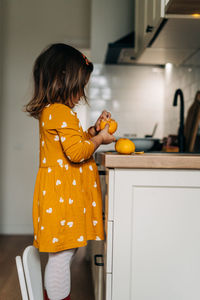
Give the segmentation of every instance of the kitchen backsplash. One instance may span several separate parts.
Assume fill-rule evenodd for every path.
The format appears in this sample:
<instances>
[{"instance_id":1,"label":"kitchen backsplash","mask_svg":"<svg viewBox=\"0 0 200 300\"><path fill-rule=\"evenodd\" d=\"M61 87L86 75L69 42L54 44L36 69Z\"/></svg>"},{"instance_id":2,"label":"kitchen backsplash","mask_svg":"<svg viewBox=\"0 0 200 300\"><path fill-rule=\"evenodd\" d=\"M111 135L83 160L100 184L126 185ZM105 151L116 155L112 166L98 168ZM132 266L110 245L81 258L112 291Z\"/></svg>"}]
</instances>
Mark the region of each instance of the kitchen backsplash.
<instances>
[{"instance_id":1,"label":"kitchen backsplash","mask_svg":"<svg viewBox=\"0 0 200 300\"><path fill-rule=\"evenodd\" d=\"M200 87L200 68L181 67L177 67L167 64L165 68L154 67L150 66L141 66L109 65L95 64L87 90L90 107L84 105L80 105L77 110L84 128L88 127L94 123L103 109L110 111L113 118L117 120L119 126L115 135L118 137L127 133L131 134L135 134L139 137L144 137L145 134L151 134L155 123L159 123L156 132L155 137L161 138L170 134L177 134L179 125L179 120L180 104L178 100L178 107L173 107L173 99L176 88L181 88L184 94L185 110L185 119L187 114L188 109L194 100L196 92Z\"/></svg>"},{"instance_id":2,"label":"kitchen backsplash","mask_svg":"<svg viewBox=\"0 0 200 300\"><path fill-rule=\"evenodd\" d=\"M200 88L200 68L194 67L193 68L187 67L176 67L168 63L165 69L165 89L164 122L164 135L166 136L169 134L177 134L179 125L180 106L180 102L178 100L178 106L174 107L173 102L174 94L177 88L181 88L183 92L184 96L185 112L185 120L187 115L188 109L194 101L196 93Z\"/></svg>"},{"instance_id":3,"label":"kitchen backsplash","mask_svg":"<svg viewBox=\"0 0 200 300\"><path fill-rule=\"evenodd\" d=\"M79 107L79 114L83 127L88 127L96 121L103 109L105 109L111 112L113 118L117 120L118 124L118 129L115 135L117 136L122 136L127 133L131 134L135 134L139 137L144 137L145 134L151 134L155 123L158 123L158 127L155 136L158 137L163 137L163 121L164 99L164 69L159 67L141 66L107 65L95 64L88 88L88 95L90 107ZM87 117L85 117L85 108L87 111Z\"/></svg>"}]
</instances>

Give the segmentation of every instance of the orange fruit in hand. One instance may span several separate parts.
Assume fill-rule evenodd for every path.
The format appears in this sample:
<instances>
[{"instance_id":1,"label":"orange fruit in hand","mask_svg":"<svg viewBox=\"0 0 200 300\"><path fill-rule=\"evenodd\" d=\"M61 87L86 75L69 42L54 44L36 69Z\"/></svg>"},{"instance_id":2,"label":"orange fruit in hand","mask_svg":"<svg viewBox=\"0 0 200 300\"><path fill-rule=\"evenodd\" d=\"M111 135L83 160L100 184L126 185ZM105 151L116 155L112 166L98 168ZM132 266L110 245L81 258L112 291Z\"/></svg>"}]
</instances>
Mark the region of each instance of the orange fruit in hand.
<instances>
[{"instance_id":1,"label":"orange fruit in hand","mask_svg":"<svg viewBox=\"0 0 200 300\"><path fill-rule=\"evenodd\" d=\"M134 152L135 152L135 144L130 140L126 138L120 138L115 144L115 149L118 153L125 154L130 154Z\"/></svg>"},{"instance_id":2,"label":"orange fruit in hand","mask_svg":"<svg viewBox=\"0 0 200 300\"><path fill-rule=\"evenodd\" d=\"M118 124L117 123L114 119L110 119L106 120L101 120L100 125L100 130L104 129L106 124L107 124L108 122L109 126L108 132L111 134L113 134L117 129Z\"/></svg>"}]
</instances>

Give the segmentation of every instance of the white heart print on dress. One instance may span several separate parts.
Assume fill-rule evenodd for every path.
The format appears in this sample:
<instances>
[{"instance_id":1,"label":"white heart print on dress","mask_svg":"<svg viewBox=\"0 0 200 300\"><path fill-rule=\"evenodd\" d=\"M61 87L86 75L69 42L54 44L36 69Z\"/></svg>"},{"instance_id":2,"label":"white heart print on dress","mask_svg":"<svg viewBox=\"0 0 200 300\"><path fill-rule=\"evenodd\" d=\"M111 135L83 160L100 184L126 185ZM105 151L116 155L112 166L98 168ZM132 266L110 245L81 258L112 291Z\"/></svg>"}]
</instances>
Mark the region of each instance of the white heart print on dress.
<instances>
[{"instance_id":1,"label":"white heart print on dress","mask_svg":"<svg viewBox=\"0 0 200 300\"><path fill-rule=\"evenodd\" d=\"M96 202L94 200L92 203L93 208L94 207L96 206Z\"/></svg>"},{"instance_id":2,"label":"white heart print on dress","mask_svg":"<svg viewBox=\"0 0 200 300\"><path fill-rule=\"evenodd\" d=\"M83 235L82 237L81 235L77 240L77 241L82 242L84 239Z\"/></svg>"},{"instance_id":3,"label":"white heart print on dress","mask_svg":"<svg viewBox=\"0 0 200 300\"><path fill-rule=\"evenodd\" d=\"M44 122L42 122L42 126L44 126Z\"/></svg>"},{"instance_id":4,"label":"white heart print on dress","mask_svg":"<svg viewBox=\"0 0 200 300\"><path fill-rule=\"evenodd\" d=\"M56 135L54 138L55 141L59 141L59 135Z\"/></svg>"},{"instance_id":5,"label":"white heart print on dress","mask_svg":"<svg viewBox=\"0 0 200 300\"><path fill-rule=\"evenodd\" d=\"M82 167L79 168L80 172L81 174L82 172Z\"/></svg>"},{"instance_id":6,"label":"white heart print on dress","mask_svg":"<svg viewBox=\"0 0 200 300\"><path fill-rule=\"evenodd\" d=\"M52 118L51 113L49 116L49 120L53 119Z\"/></svg>"},{"instance_id":7,"label":"white heart print on dress","mask_svg":"<svg viewBox=\"0 0 200 300\"><path fill-rule=\"evenodd\" d=\"M60 185L61 183L62 182L58 179L56 182L56 185Z\"/></svg>"},{"instance_id":8,"label":"white heart print on dress","mask_svg":"<svg viewBox=\"0 0 200 300\"><path fill-rule=\"evenodd\" d=\"M67 123L66 122L62 122L61 128L62 127L63 128L67 127Z\"/></svg>"},{"instance_id":9,"label":"white heart print on dress","mask_svg":"<svg viewBox=\"0 0 200 300\"><path fill-rule=\"evenodd\" d=\"M57 161L62 168L63 166L63 160L62 159L58 159Z\"/></svg>"},{"instance_id":10,"label":"white heart print on dress","mask_svg":"<svg viewBox=\"0 0 200 300\"><path fill-rule=\"evenodd\" d=\"M58 242L58 238L53 237L55 238L52 239L52 243L54 243Z\"/></svg>"},{"instance_id":11,"label":"white heart print on dress","mask_svg":"<svg viewBox=\"0 0 200 300\"><path fill-rule=\"evenodd\" d=\"M89 165L89 168L92 172L93 170L93 169L92 165Z\"/></svg>"},{"instance_id":12,"label":"white heart print on dress","mask_svg":"<svg viewBox=\"0 0 200 300\"><path fill-rule=\"evenodd\" d=\"M37 236L36 235L34 236L35 240L37 240Z\"/></svg>"},{"instance_id":13,"label":"white heart print on dress","mask_svg":"<svg viewBox=\"0 0 200 300\"><path fill-rule=\"evenodd\" d=\"M95 181L94 186L95 189L97 187L97 183Z\"/></svg>"},{"instance_id":14,"label":"white heart print on dress","mask_svg":"<svg viewBox=\"0 0 200 300\"><path fill-rule=\"evenodd\" d=\"M49 174L52 170L49 166L48 168L48 172Z\"/></svg>"},{"instance_id":15,"label":"white heart print on dress","mask_svg":"<svg viewBox=\"0 0 200 300\"><path fill-rule=\"evenodd\" d=\"M38 217L38 223L40 221L40 217Z\"/></svg>"},{"instance_id":16,"label":"white heart print on dress","mask_svg":"<svg viewBox=\"0 0 200 300\"><path fill-rule=\"evenodd\" d=\"M41 230L44 230L44 226L41 226Z\"/></svg>"},{"instance_id":17,"label":"white heart print on dress","mask_svg":"<svg viewBox=\"0 0 200 300\"><path fill-rule=\"evenodd\" d=\"M96 235L96 240L101 240L98 235L97 237Z\"/></svg>"},{"instance_id":18,"label":"white heart print on dress","mask_svg":"<svg viewBox=\"0 0 200 300\"><path fill-rule=\"evenodd\" d=\"M92 144L90 142L86 140L85 142L89 144Z\"/></svg>"},{"instance_id":19,"label":"white heart print on dress","mask_svg":"<svg viewBox=\"0 0 200 300\"><path fill-rule=\"evenodd\" d=\"M72 204L73 202L73 201L70 197L69 199L69 204Z\"/></svg>"},{"instance_id":20,"label":"white heart print on dress","mask_svg":"<svg viewBox=\"0 0 200 300\"><path fill-rule=\"evenodd\" d=\"M98 222L97 220L93 220L93 224L95 227Z\"/></svg>"},{"instance_id":21,"label":"white heart print on dress","mask_svg":"<svg viewBox=\"0 0 200 300\"><path fill-rule=\"evenodd\" d=\"M76 180L74 179L72 184L75 186L76 184Z\"/></svg>"},{"instance_id":22,"label":"white heart print on dress","mask_svg":"<svg viewBox=\"0 0 200 300\"><path fill-rule=\"evenodd\" d=\"M62 142L64 142L66 138L62 136L61 139Z\"/></svg>"},{"instance_id":23,"label":"white heart print on dress","mask_svg":"<svg viewBox=\"0 0 200 300\"><path fill-rule=\"evenodd\" d=\"M44 156L43 163L46 163L46 158Z\"/></svg>"},{"instance_id":24,"label":"white heart print on dress","mask_svg":"<svg viewBox=\"0 0 200 300\"><path fill-rule=\"evenodd\" d=\"M67 222L67 225L71 228L73 226L73 222Z\"/></svg>"},{"instance_id":25,"label":"white heart print on dress","mask_svg":"<svg viewBox=\"0 0 200 300\"><path fill-rule=\"evenodd\" d=\"M59 202L62 203L64 202L64 199L61 197L60 196Z\"/></svg>"},{"instance_id":26,"label":"white heart print on dress","mask_svg":"<svg viewBox=\"0 0 200 300\"><path fill-rule=\"evenodd\" d=\"M50 209L46 209L47 214L48 213L52 213L52 208L48 208Z\"/></svg>"},{"instance_id":27,"label":"white heart print on dress","mask_svg":"<svg viewBox=\"0 0 200 300\"><path fill-rule=\"evenodd\" d=\"M42 146L44 146L44 141L42 141Z\"/></svg>"},{"instance_id":28,"label":"white heart print on dress","mask_svg":"<svg viewBox=\"0 0 200 300\"><path fill-rule=\"evenodd\" d=\"M68 164L65 164L65 169L68 170Z\"/></svg>"},{"instance_id":29,"label":"white heart print on dress","mask_svg":"<svg viewBox=\"0 0 200 300\"><path fill-rule=\"evenodd\" d=\"M86 212L86 208L85 207L83 211L85 215Z\"/></svg>"},{"instance_id":30,"label":"white heart print on dress","mask_svg":"<svg viewBox=\"0 0 200 300\"><path fill-rule=\"evenodd\" d=\"M46 193L45 189L44 191L43 189L43 195L47 194Z\"/></svg>"},{"instance_id":31,"label":"white heart print on dress","mask_svg":"<svg viewBox=\"0 0 200 300\"><path fill-rule=\"evenodd\" d=\"M60 224L63 226L65 225L66 220L62 220L61 222L60 220Z\"/></svg>"}]
</instances>

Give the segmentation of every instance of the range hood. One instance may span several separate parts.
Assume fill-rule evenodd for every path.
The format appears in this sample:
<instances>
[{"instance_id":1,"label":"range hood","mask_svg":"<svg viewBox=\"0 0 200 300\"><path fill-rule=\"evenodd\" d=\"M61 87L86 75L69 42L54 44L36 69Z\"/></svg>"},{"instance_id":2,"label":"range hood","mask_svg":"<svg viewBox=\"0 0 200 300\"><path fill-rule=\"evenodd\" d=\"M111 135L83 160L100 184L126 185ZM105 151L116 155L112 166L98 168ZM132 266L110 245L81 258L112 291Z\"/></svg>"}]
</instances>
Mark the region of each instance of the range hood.
<instances>
[{"instance_id":1,"label":"range hood","mask_svg":"<svg viewBox=\"0 0 200 300\"><path fill-rule=\"evenodd\" d=\"M108 64L114 64L118 63L119 58L121 54L121 51L126 51L129 53L128 56L133 59L135 59L135 54L134 50L135 44L135 33L134 31L132 32L112 43L109 43L108 45L108 49L106 55L105 63Z\"/></svg>"},{"instance_id":2,"label":"range hood","mask_svg":"<svg viewBox=\"0 0 200 300\"><path fill-rule=\"evenodd\" d=\"M163 14L160 18L160 21L151 38L141 51L138 53L135 48L135 40L137 33L132 32L113 43L109 43L105 59L105 64L144 64L163 65L169 62L178 65L200 65L199 55L200 57L200 18L198 14L200 13L200 0L170 0L166 6Z\"/></svg>"}]
</instances>

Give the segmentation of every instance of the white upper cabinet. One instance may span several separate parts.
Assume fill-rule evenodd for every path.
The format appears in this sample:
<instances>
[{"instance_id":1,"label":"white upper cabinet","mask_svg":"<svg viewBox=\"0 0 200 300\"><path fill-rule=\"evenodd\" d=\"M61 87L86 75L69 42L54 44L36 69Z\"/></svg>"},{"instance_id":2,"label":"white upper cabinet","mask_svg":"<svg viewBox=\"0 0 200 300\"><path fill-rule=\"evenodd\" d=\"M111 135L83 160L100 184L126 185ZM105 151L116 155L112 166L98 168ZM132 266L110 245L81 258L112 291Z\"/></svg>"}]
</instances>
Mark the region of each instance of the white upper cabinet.
<instances>
[{"instance_id":1,"label":"white upper cabinet","mask_svg":"<svg viewBox=\"0 0 200 300\"><path fill-rule=\"evenodd\" d=\"M195 64L198 62L193 58L200 46L200 17L198 11L200 14L200 2L182 0L184 1L172 0L135 0L135 62L145 64L152 64L163 65L169 62L176 65L182 65L187 63L189 58Z\"/></svg>"},{"instance_id":2,"label":"white upper cabinet","mask_svg":"<svg viewBox=\"0 0 200 300\"><path fill-rule=\"evenodd\" d=\"M135 0L135 34L136 38L135 43L135 47L137 55L139 55L142 51L147 46L161 22L163 14L163 7L165 7L165 1L161 0Z\"/></svg>"}]
</instances>

